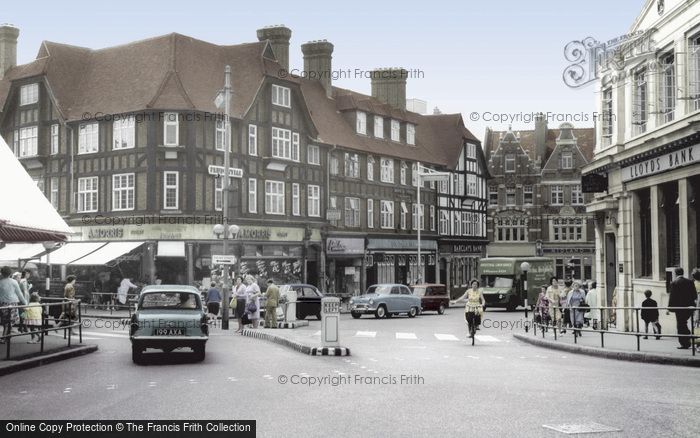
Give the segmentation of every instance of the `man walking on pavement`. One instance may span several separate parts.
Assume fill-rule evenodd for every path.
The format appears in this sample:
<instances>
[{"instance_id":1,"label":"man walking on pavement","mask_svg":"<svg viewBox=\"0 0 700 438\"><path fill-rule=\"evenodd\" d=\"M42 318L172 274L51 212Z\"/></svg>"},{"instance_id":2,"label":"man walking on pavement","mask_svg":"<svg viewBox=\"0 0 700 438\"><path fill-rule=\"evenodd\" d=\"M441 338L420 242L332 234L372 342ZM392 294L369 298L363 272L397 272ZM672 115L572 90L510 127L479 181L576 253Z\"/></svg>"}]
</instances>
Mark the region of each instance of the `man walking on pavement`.
<instances>
[{"instance_id":1,"label":"man walking on pavement","mask_svg":"<svg viewBox=\"0 0 700 438\"><path fill-rule=\"evenodd\" d=\"M695 301L697 298L697 292L692 281L684 277L684 269L678 266L674 271L677 278L671 283L669 303L668 304L669 307L690 307L695 306ZM690 331L688 325L688 321L693 311L692 309L685 310L681 309L669 310L675 314L677 325L677 331L679 335L690 335ZM691 345L690 337L678 337L680 345L679 349L689 349Z\"/></svg>"},{"instance_id":2,"label":"man walking on pavement","mask_svg":"<svg viewBox=\"0 0 700 438\"><path fill-rule=\"evenodd\" d=\"M265 328L277 328L277 321L276 310L278 305L279 297L279 290L277 286L271 278L267 282L268 287L265 293L266 298L267 298L265 306Z\"/></svg>"}]
</instances>

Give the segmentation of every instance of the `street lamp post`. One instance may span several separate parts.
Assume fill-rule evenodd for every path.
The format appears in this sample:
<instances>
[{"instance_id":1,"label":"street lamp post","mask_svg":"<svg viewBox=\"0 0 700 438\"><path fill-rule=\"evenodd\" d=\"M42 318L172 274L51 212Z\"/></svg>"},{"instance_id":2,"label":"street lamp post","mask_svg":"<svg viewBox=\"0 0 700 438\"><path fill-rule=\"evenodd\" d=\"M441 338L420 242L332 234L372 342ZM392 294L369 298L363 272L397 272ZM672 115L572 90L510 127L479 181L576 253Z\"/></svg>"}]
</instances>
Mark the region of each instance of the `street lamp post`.
<instances>
[{"instance_id":1,"label":"street lamp post","mask_svg":"<svg viewBox=\"0 0 700 438\"><path fill-rule=\"evenodd\" d=\"M222 309L222 330L229 330L229 324L230 310L229 305L230 297L229 293L231 289L230 284L230 272L228 263L223 263L223 289L222 294L223 298ZM239 231L239 227L236 225L225 224L216 224L213 229L213 233L219 238L223 238L223 251L224 255L228 255L228 241L229 237L235 238Z\"/></svg>"},{"instance_id":2,"label":"street lamp post","mask_svg":"<svg viewBox=\"0 0 700 438\"><path fill-rule=\"evenodd\" d=\"M421 252L421 221L425 215L421 204L421 187L425 181L443 181L449 178L451 175L447 172L438 172L424 167L418 162L416 167L417 175L416 181L417 185L417 209L416 218L418 223L416 224L417 234L417 283L421 283L422 277ZM424 169L427 172L423 172Z\"/></svg>"}]
</instances>

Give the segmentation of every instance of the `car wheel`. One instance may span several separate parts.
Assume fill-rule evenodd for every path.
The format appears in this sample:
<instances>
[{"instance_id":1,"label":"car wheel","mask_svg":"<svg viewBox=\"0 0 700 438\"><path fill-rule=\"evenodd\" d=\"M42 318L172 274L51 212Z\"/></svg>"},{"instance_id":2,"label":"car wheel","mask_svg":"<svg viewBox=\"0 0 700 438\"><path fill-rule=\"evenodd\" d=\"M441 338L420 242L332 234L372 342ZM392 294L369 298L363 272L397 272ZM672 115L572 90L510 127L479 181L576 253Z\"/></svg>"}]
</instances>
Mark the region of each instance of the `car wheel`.
<instances>
[{"instance_id":1,"label":"car wheel","mask_svg":"<svg viewBox=\"0 0 700 438\"><path fill-rule=\"evenodd\" d=\"M139 346L136 345L132 345L132 359L133 363L139 365L143 364L143 349Z\"/></svg>"},{"instance_id":2,"label":"car wheel","mask_svg":"<svg viewBox=\"0 0 700 438\"><path fill-rule=\"evenodd\" d=\"M202 343L203 344L193 347L194 354L195 356L195 360L199 362L203 361L205 357L205 350L206 344Z\"/></svg>"},{"instance_id":3,"label":"car wheel","mask_svg":"<svg viewBox=\"0 0 700 438\"><path fill-rule=\"evenodd\" d=\"M441 303L437 311L439 315L443 315L445 312L445 305Z\"/></svg>"},{"instance_id":4,"label":"car wheel","mask_svg":"<svg viewBox=\"0 0 700 438\"><path fill-rule=\"evenodd\" d=\"M361 315L360 313L352 312L351 311L351 315L354 319L358 319L362 316Z\"/></svg>"},{"instance_id":5,"label":"car wheel","mask_svg":"<svg viewBox=\"0 0 700 438\"><path fill-rule=\"evenodd\" d=\"M408 313L408 317L410 318L414 318L417 316L418 312L417 308L412 306Z\"/></svg>"},{"instance_id":6,"label":"car wheel","mask_svg":"<svg viewBox=\"0 0 700 438\"><path fill-rule=\"evenodd\" d=\"M375 312L375 317L379 319L385 318L387 313L386 308L384 305L380 305Z\"/></svg>"}]
</instances>

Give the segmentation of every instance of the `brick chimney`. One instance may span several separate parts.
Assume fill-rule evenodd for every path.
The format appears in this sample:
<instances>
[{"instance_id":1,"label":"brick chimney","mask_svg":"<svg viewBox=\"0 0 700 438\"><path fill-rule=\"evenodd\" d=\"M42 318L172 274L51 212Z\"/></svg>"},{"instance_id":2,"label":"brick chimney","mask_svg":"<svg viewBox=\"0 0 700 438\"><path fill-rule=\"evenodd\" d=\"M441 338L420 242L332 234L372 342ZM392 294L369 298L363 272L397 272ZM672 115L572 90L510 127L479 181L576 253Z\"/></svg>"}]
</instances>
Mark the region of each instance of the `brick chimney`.
<instances>
[{"instance_id":1,"label":"brick chimney","mask_svg":"<svg viewBox=\"0 0 700 438\"><path fill-rule=\"evenodd\" d=\"M406 83L408 72L402 68L383 68L371 71L371 89L373 97L396 108L406 110Z\"/></svg>"},{"instance_id":2,"label":"brick chimney","mask_svg":"<svg viewBox=\"0 0 700 438\"><path fill-rule=\"evenodd\" d=\"M327 97L332 97L332 53L334 48L333 44L325 40L317 40L305 43L301 46L304 62L304 71L307 77L319 80L325 89Z\"/></svg>"},{"instance_id":3,"label":"brick chimney","mask_svg":"<svg viewBox=\"0 0 700 438\"><path fill-rule=\"evenodd\" d=\"M544 157L546 153L547 122L545 117L543 113L538 113L535 117L535 131L534 135L535 145L535 155L534 159L544 165Z\"/></svg>"},{"instance_id":4,"label":"brick chimney","mask_svg":"<svg viewBox=\"0 0 700 438\"><path fill-rule=\"evenodd\" d=\"M17 42L19 34L19 29L12 25L8 24L0 25L0 79L4 78L6 72L11 68L17 65Z\"/></svg>"},{"instance_id":5,"label":"brick chimney","mask_svg":"<svg viewBox=\"0 0 700 438\"><path fill-rule=\"evenodd\" d=\"M281 67L288 71L289 69L289 48L292 30L283 25L275 25L273 26L268 26L257 30L257 37L259 41L269 41L273 52Z\"/></svg>"}]
</instances>

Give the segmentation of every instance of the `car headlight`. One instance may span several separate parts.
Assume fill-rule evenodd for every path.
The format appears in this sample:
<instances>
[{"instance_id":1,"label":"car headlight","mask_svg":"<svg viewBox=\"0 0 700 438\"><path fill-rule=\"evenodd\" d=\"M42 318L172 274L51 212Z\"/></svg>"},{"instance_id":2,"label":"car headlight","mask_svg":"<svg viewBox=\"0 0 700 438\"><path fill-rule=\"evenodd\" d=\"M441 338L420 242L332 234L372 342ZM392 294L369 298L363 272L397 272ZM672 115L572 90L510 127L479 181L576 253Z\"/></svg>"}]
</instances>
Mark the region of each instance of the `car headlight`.
<instances>
[{"instance_id":1,"label":"car headlight","mask_svg":"<svg viewBox=\"0 0 700 438\"><path fill-rule=\"evenodd\" d=\"M372 299L369 300L369 305L373 305L374 304L374 300Z\"/></svg>"},{"instance_id":2,"label":"car headlight","mask_svg":"<svg viewBox=\"0 0 700 438\"><path fill-rule=\"evenodd\" d=\"M499 294L499 299L503 299L503 294Z\"/></svg>"},{"instance_id":3,"label":"car headlight","mask_svg":"<svg viewBox=\"0 0 700 438\"><path fill-rule=\"evenodd\" d=\"M354 304L354 298L351 298L349 302L350 304Z\"/></svg>"}]
</instances>

